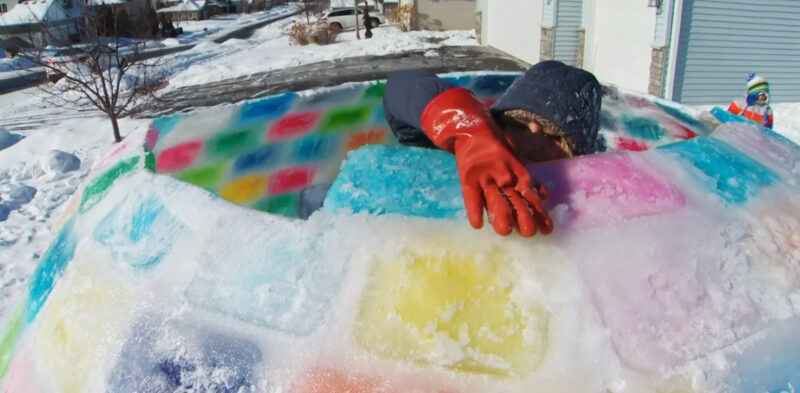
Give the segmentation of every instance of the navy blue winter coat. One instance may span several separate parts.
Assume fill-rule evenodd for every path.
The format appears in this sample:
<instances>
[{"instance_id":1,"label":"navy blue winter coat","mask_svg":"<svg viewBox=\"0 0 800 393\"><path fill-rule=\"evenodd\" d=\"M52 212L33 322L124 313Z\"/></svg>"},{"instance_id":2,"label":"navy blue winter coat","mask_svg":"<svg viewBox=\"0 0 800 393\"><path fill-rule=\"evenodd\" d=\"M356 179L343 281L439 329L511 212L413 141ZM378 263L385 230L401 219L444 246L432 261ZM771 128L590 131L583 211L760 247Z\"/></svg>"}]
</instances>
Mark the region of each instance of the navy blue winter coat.
<instances>
[{"instance_id":1,"label":"navy blue winter coat","mask_svg":"<svg viewBox=\"0 0 800 393\"><path fill-rule=\"evenodd\" d=\"M578 155L597 152L597 140L601 103L601 87L594 75L584 70L566 65L557 61L543 61L529 68L521 77L516 80L491 108L492 114L497 117L507 110L522 109L543 117L562 130ZM431 141L424 135L421 125L421 116L424 109L433 98L454 86L450 83L425 70L413 70L395 73L389 76L383 100L386 117L391 129L402 144L411 146L434 147Z\"/></svg>"}]
</instances>

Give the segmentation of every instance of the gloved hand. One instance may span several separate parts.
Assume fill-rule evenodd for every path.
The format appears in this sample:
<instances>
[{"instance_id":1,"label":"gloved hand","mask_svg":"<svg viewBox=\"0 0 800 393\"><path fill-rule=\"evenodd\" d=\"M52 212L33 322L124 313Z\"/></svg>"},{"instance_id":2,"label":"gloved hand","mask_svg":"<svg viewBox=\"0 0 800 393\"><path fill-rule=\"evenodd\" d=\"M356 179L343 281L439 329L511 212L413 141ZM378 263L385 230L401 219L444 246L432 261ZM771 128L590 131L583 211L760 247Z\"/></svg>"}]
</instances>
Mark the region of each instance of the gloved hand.
<instances>
[{"instance_id":1,"label":"gloved hand","mask_svg":"<svg viewBox=\"0 0 800 393\"><path fill-rule=\"evenodd\" d=\"M487 209L489 220L497 233L508 236L515 227L523 237L533 236L538 230L545 235L553 231L552 221L542 205L540 198L546 198L546 190L541 186L534 191L530 175L505 141L502 132L485 107L465 88L452 88L438 95L428 104L422 114L421 123L423 130L435 145L455 154L462 187L462 192L469 221L473 227L480 228L483 224L483 209Z\"/></svg>"}]
</instances>

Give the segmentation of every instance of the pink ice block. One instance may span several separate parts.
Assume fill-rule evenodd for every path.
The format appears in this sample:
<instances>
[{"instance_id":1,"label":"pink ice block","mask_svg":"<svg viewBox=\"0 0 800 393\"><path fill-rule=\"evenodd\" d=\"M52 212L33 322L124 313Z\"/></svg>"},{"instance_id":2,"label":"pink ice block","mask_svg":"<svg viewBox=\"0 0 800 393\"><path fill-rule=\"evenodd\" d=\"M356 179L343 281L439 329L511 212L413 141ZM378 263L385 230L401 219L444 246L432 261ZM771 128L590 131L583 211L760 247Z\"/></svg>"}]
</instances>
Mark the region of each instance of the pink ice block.
<instances>
[{"instance_id":1,"label":"pink ice block","mask_svg":"<svg viewBox=\"0 0 800 393\"><path fill-rule=\"evenodd\" d=\"M547 186L550 196L547 202L547 207L556 222L556 227L585 228L639 217L655 215L680 209L687 203L683 194L655 171L640 155L628 153L606 153L534 165L528 168L534 178Z\"/></svg>"}]
</instances>

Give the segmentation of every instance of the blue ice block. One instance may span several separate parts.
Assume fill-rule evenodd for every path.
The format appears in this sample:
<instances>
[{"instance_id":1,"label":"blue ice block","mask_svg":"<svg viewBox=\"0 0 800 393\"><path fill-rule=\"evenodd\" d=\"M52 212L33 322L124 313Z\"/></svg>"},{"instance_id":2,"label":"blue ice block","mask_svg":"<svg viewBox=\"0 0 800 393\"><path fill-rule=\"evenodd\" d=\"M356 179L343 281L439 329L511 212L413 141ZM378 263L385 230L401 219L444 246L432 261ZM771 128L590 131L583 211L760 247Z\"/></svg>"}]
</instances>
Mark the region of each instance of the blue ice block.
<instances>
[{"instance_id":1,"label":"blue ice block","mask_svg":"<svg viewBox=\"0 0 800 393\"><path fill-rule=\"evenodd\" d=\"M715 193L729 204L741 204L760 193L763 189L776 183L779 177L770 169L720 140L709 138L702 137L660 147L660 150L681 160L687 161L695 168L694 177L711 191Z\"/></svg>"},{"instance_id":2,"label":"blue ice block","mask_svg":"<svg viewBox=\"0 0 800 393\"><path fill-rule=\"evenodd\" d=\"M714 117L722 123L737 122L745 123L750 124L759 124L746 118L732 113L719 107L713 107L710 112Z\"/></svg>"},{"instance_id":3,"label":"blue ice block","mask_svg":"<svg viewBox=\"0 0 800 393\"><path fill-rule=\"evenodd\" d=\"M461 191L455 159L453 155L445 151L421 148L376 146L364 147L350 153L324 202L324 208L331 211L366 212L373 214L397 214L438 218L460 218L465 216Z\"/></svg>"},{"instance_id":4,"label":"blue ice block","mask_svg":"<svg viewBox=\"0 0 800 393\"><path fill-rule=\"evenodd\" d=\"M262 361L262 354L257 345L244 339L209 331L195 331L187 326L159 326L151 321L140 323L132 330L133 334L125 344L109 381L109 392L128 393L195 392L236 393L243 391L251 391L256 385L255 366Z\"/></svg>"},{"instance_id":5,"label":"blue ice block","mask_svg":"<svg viewBox=\"0 0 800 393\"><path fill-rule=\"evenodd\" d=\"M96 227L93 234L94 239L99 243L109 248L114 257L121 260L138 269L147 269L156 266L170 250L177 234L184 230L184 226L168 211L158 198L151 196L143 200L133 197L129 197L120 205L111 210L100 222Z\"/></svg>"},{"instance_id":6,"label":"blue ice block","mask_svg":"<svg viewBox=\"0 0 800 393\"><path fill-rule=\"evenodd\" d=\"M32 277L29 290L29 299L27 305L27 317L29 322L34 319L47 299L57 280L61 277L69 262L73 259L77 244L76 238L72 232L74 220L69 220L61 229L43 256Z\"/></svg>"},{"instance_id":7,"label":"blue ice block","mask_svg":"<svg viewBox=\"0 0 800 393\"><path fill-rule=\"evenodd\" d=\"M252 238L231 240L227 244L229 249L224 255L213 257L212 265L197 274L192 280L186 292L187 299L192 304L208 311L227 316L249 323L300 336L310 334L323 323L342 279L343 267L331 258L320 254L320 239L309 239L297 233L293 233L287 229L277 229L277 234L255 233Z\"/></svg>"},{"instance_id":8,"label":"blue ice block","mask_svg":"<svg viewBox=\"0 0 800 393\"><path fill-rule=\"evenodd\" d=\"M730 381L731 392L743 392L775 393L794 392L800 389L800 337L797 333L800 329L800 320L793 320L780 322L770 327L766 338L754 344L734 359L736 365L732 369Z\"/></svg>"}]
</instances>

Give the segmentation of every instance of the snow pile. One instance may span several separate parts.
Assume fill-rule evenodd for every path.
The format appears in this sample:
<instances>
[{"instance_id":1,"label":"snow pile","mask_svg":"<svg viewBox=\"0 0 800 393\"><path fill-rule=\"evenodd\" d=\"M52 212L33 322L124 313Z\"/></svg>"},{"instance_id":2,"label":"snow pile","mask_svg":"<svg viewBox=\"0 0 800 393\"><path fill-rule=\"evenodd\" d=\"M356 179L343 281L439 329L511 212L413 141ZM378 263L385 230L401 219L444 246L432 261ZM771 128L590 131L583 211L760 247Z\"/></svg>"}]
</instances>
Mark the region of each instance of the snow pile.
<instances>
[{"instance_id":1,"label":"snow pile","mask_svg":"<svg viewBox=\"0 0 800 393\"><path fill-rule=\"evenodd\" d=\"M5 149L13 145L23 138L21 135L9 133L5 128L0 126L0 150Z\"/></svg>"},{"instance_id":2,"label":"snow pile","mask_svg":"<svg viewBox=\"0 0 800 393\"><path fill-rule=\"evenodd\" d=\"M75 155L57 150L52 150L41 160L41 166L43 171L53 177L55 177L66 174L68 172L74 171L80 169L80 160Z\"/></svg>"},{"instance_id":3,"label":"snow pile","mask_svg":"<svg viewBox=\"0 0 800 393\"><path fill-rule=\"evenodd\" d=\"M65 204L78 189L93 167L102 163L97 160L106 150L116 151L120 146L112 146L113 140L108 119L97 118L66 121L57 126L41 128L25 134L28 136L9 148L0 151L0 235L0 322L8 318L13 302L18 301L20 295L28 283L28 278L38 262L40 256L52 239L53 234L51 230L61 215ZM132 121L125 119L120 123L124 133L143 133L146 127L147 120ZM130 142L123 142L122 146L130 146Z\"/></svg>"}]
</instances>

